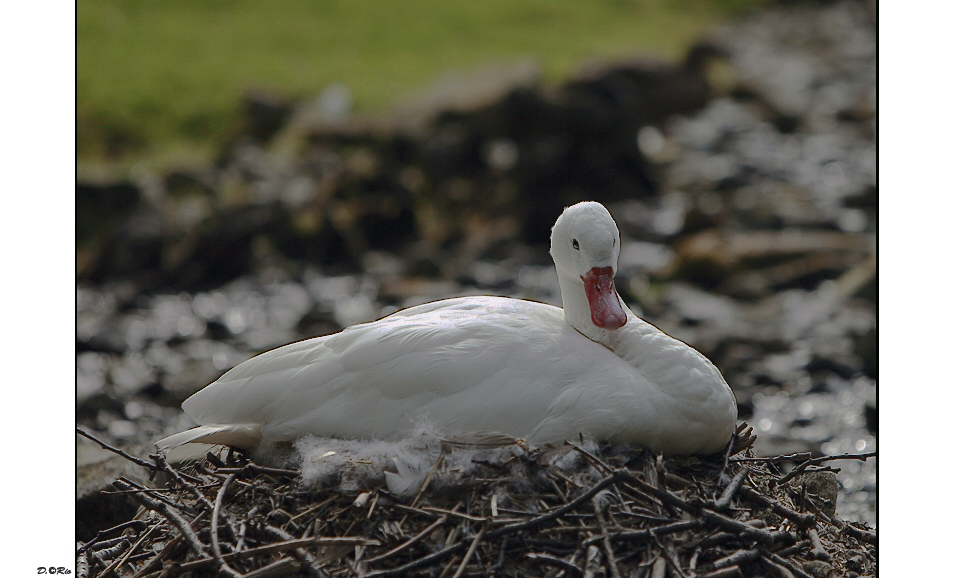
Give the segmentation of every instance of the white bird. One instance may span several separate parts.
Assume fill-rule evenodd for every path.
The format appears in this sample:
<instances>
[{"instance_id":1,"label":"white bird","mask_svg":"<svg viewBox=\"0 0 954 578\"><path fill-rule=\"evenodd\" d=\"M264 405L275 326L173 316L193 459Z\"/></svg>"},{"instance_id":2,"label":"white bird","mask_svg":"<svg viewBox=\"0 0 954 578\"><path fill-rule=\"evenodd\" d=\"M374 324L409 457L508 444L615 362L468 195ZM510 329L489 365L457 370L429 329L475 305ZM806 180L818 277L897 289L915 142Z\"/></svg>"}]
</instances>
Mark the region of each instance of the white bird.
<instances>
[{"instance_id":1,"label":"white bird","mask_svg":"<svg viewBox=\"0 0 954 578\"><path fill-rule=\"evenodd\" d=\"M535 444L575 439L582 434L600 440L629 443L668 453L715 453L726 446L736 426L736 398L717 368L699 352L635 316L619 297L613 284L620 248L619 230L608 211L598 202L583 202L567 208L552 227L550 252L556 266L564 308L524 300L487 296L446 299L402 310L377 321L349 327L338 333L289 344L246 360L182 403L183 409L199 426L156 442L163 450L194 442L253 449L261 442L288 442L309 434L354 439L399 439L424 423L440 434L460 438L500 433Z\"/></svg>"}]
</instances>

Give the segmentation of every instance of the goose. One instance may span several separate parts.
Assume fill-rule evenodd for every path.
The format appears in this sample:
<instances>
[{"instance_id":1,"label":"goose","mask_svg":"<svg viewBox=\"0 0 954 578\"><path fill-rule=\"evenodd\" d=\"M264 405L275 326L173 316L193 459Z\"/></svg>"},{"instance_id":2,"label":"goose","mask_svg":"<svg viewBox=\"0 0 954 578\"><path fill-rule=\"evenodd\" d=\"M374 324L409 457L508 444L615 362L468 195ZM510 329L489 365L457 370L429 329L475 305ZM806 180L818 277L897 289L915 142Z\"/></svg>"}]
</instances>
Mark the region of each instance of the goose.
<instances>
[{"instance_id":1,"label":"goose","mask_svg":"<svg viewBox=\"0 0 954 578\"><path fill-rule=\"evenodd\" d=\"M219 444L251 450L263 442L292 442L307 435L349 439L396 439L410 434L423 424L446 436L505 435L532 444L558 443L583 436L602 441L631 444L667 454L710 454L722 450L730 441L738 414L735 396L718 369L701 353L634 315L618 295L614 283L620 249L620 233L607 208L596 202L581 202L565 209L552 228L550 251L557 273L564 308L515 298L478 296L444 299L399 311L376 321L355 325L333 334L288 344L245 361L187 399L181 407L199 426L156 442L163 451L190 443Z\"/></svg>"}]
</instances>

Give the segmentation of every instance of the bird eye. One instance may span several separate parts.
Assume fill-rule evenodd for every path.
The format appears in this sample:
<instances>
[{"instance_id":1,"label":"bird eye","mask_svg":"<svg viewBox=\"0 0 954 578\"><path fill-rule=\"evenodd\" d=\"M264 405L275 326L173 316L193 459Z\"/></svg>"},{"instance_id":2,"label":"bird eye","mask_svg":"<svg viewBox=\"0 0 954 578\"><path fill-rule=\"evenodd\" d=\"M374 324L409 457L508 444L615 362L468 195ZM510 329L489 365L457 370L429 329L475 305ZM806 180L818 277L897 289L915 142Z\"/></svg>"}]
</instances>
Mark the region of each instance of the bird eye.
<instances>
[{"instance_id":1,"label":"bird eye","mask_svg":"<svg viewBox=\"0 0 954 578\"><path fill-rule=\"evenodd\" d=\"M572 245L574 249L579 250L580 248L579 242L575 239L572 240Z\"/></svg>"}]
</instances>

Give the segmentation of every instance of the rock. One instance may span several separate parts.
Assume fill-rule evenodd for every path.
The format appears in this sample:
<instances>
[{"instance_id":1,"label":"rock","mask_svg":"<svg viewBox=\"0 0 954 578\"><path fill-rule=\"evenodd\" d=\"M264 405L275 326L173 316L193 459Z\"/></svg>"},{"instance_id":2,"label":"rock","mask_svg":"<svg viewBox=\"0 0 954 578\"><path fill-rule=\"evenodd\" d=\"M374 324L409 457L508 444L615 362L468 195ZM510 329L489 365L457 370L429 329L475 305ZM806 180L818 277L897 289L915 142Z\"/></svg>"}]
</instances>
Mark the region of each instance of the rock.
<instances>
[{"instance_id":1,"label":"rock","mask_svg":"<svg viewBox=\"0 0 954 578\"><path fill-rule=\"evenodd\" d=\"M865 422L868 429L876 436L878 432L878 410L876 397L866 401L864 409Z\"/></svg>"},{"instance_id":2,"label":"rock","mask_svg":"<svg viewBox=\"0 0 954 578\"><path fill-rule=\"evenodd\" d=\"M802 569L814 578L835 578L836 575L835 570L831 564L827 562L819 560L811 560L802 564Z\"/></svg>"},{"instance_id":3,"label":"rock","mask_svg":"<svg viewBox=\"0 0 954 578\"><path fill-rule=\"evenodd\" d=\"M165 283L174 287L193 290L219 286L232 280L251 269L253 261L253 241L270 233L288 228L288 215L281 203L275 202L264 205L248 205L225 208L213 218L181 238L166 240L160 269L165 275Z\"/></svg>"},{"instance_id":4,"label":"rock","mask_svg":"<svg viewBox=\"0 0 954 578\"><path fill-rule=\"evenodd\" d=\"M461 114L471 113L498 102L514 90L535 88L540 84L541 72L539 65L533 60L526 59L511 63L463 73L450 73L439 79L422 93L414 96L396 106L393 114L394 124L403 130L412 132L429 123L445 112Z\"/></svg>"},{"instance_id":5,"label":"rock","mask_svg":"<svg viewBox=\"0 0 954 578\"><path fill-rule=\"evenodd\" d=\"M76 499L76 535L79 540L87 541L94 537L97 531L122 523L132 518L138 510L138 503L127 494L103 494L102 491L115 491L111 482L122 475L139 483L145 483L143 468L115 454L84 438L77 437Z\"/></svg>"},{"instance_id":6,"label":"rock","mask_svg":"<svg viewBox=\"0 0 954 578\"><path fill-rule=\"evenodd\" d=\"M241 104L244 116L244 124L243 133L261 142L267 141L284 127L294 109L294 105L292 101L271 91L260 89L250 89L243 92Z\"/></svg>"},{"instance_id":7,"label":"rock","mask_svg":"<svg viewBox=\"0 0 954 578\"><path fill-rule=\"evenodd\" d=\"M847 552L847 559L845 563L846 568L854 572L858 572L860 574L866 572L868 564L868 558L864 552L857 550L852 550Z\"/></svg>"},{"instance_id":8,"label":"rock","mask_svg":"<svg viewBox=\"0 0 954 578\"><path fill-rule=\"evenodd\" d=\"M801 486L804 491L817 497L816 501L819 505L821 510L830 517L834 516L836 510L839 487L835 474L832 472L814 472L801 475Z\"/></svg>"},{"instance_id":9,"label":"rock","mask_svg":"<svg viewBox=\"0 0 954 578\"><path fill-rule=\"evenodd\" d=\"M140 201L140 190L133 182L123 179L98 182L90 180L82 181L78 178L75 191L76 240L79 245L98 239L108 238L110 232L130 214Z\"/></svg>"},{"instance_id":10,"label":"rock","mask_svg":"<svg viewBox=\"0 0 954 578\"><path fill-rule=\"evenodd\" d=\"M871 251L873 239L869 236L837 232L800 229L788 229L780 231L728 231L720 229L709 229L679 241L674 248L680 259L680 275L706 288L712 288L723 282L727 291L744 295L763 295L768 288L780 289L807 284L814 286L809 280L834 276L851 264L861 262ZM733 273L741 276L726 280Z\"/></svg>"},{"instance_id":11,"label":"rock","mask_svg":"<svg viewBox=\"0 0 954 578\"><path fill-rule=\"evenodd\" d=\"M581 71L564 86L564 92L578 95L579 100L593 102L593 110L597 111L603 107L616 112L618 116L637 126L660 124L672 115L693 113L705 106L711 97L713 92L706 74L707 65L714 59L729 56L724 49L708 41L701 41L692 46L683 62L675 65L670 63L643 58L632 58L609 63L594 63L585 65ZM604 120L612 122L612 118L604 116ZM599 118L598 112L593 118Z\"/></svg>"}]
</instances>

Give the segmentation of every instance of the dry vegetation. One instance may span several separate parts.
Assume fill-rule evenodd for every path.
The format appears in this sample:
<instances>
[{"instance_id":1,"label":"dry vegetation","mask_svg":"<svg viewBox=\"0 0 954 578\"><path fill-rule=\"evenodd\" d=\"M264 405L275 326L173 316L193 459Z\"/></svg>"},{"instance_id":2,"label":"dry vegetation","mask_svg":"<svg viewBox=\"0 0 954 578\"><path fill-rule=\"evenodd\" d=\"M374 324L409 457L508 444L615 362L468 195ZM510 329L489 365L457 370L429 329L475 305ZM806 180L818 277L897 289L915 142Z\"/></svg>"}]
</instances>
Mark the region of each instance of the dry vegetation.
<instances>
[{"instance_id":1,"label":"dry vegetation","mask_svg":"<svg viewBox=\"0 0 954 578\"><path fill-rule=\"evenodd\" d=\"M876 534L861 525L840 520L834 513L837 488L829 461L866 458L870 455L752 457L751 430L742 426L725 453L708 458L664 457L626 447L601 445L588 451L580 444L516 449L503 461L473 459L477 468L449 483L434 475L447 465L442 456L457 449L445 447L417 494L399 498L380 486L345 492L333 481L320 487L302 487L298 470L261 467L240 455L229 454L224 462L212 456L184 472L170 466L160 454L139 463L169 480L164 488L145 488L124 477L114 483L118 491L132 493L144 508L138 517L77 545L78 576L246 576L255 578L289 576L597 576L680 577L779 576L845 576L875 573Z\"/></svg>"}]
</instances>

